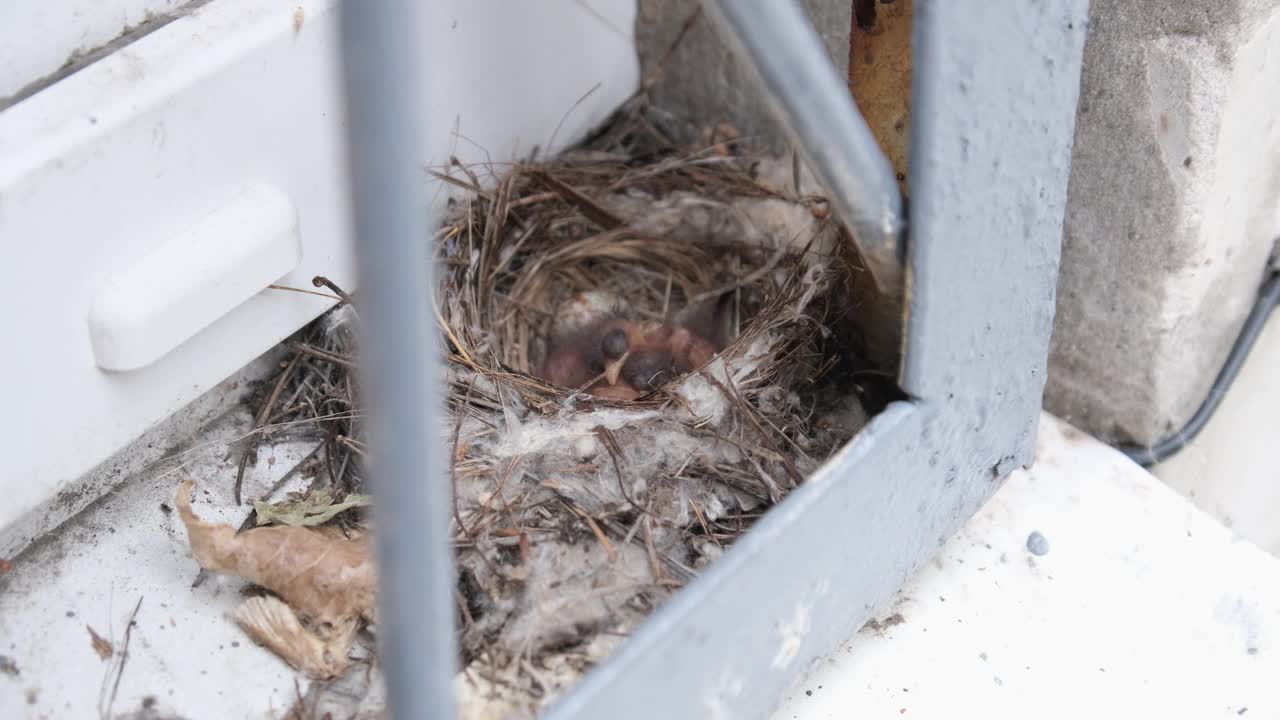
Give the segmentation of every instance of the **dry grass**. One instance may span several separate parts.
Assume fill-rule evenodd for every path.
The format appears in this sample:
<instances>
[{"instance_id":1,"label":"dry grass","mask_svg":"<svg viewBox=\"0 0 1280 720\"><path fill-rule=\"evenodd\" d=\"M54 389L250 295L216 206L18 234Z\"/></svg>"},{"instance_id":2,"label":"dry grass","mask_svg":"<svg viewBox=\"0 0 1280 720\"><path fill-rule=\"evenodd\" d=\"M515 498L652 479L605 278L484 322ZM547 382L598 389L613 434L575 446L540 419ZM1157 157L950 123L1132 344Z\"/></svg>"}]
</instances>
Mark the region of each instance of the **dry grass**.
<instances>
[{"instance_id":1,"label":"dry grass","mask_svg":"<svg viewBox=\"0 0 1280 720\"><path fill-rule=\"evenodd\" d=\"M893 392L858 356L846 286L855 267L820 195L803 192L798 168L782 183L761 170L769 160L738 154L730 144L690 150L672 147L642 108L631 107L586 147L550 161L482 168L453 165L436 176L462 191L447 225L433 237L439 273L435 308L448 362L448 426L442 432L451 449L455 540L461 573L457 592L464 659L474 685L519 707L535 705L607 654L613 643L723 551L771 505L778 502L852 435ZM559 307L581 291L604 291L623 299L630 319L671 323L681 312L709 301L730 309L729 333L715 361L632 402L618 403L553 385L537 375ZM292 341L293 355L265 388L256 419L259 427L305 427L319 442L305 469L339 498L364 487L363 431L352 367L354 310L324 317ZM771 213L788 220L780 224L759 223ZM360 522L358 513L346 512L339 522ZM804 229L782 238L779 228Z\"/></svg>"}]
</instances>

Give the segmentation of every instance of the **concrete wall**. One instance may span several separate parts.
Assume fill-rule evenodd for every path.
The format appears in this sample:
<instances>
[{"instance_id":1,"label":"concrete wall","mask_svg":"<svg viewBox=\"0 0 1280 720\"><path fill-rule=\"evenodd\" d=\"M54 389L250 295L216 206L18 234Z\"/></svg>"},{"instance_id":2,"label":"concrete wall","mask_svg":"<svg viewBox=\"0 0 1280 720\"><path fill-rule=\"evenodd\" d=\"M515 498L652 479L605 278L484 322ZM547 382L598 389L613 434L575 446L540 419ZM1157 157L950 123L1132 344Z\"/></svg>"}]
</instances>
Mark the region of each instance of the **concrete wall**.
<instances>
[{"instance_id":1,"label":"concrete wall","mask_svg":"<svg viewBox=\"0 0 1280 720\"><path fill-rule=\"evenodd\" d=\"M656 106L673 111L671 128L686 142L696 141L704 129L728 122L745 139L752 139L776 150L785 149L787 143L749 70L737 61L701 9L701 0L638 0L636 39L642 70L642 81ZM852 0L802 0L837 69L842 75L847 72L852 8Z\"/></svg>"},{"instance_id":2,"label":"concrete wall","mask_svg":"<svg viewBox=\"0 0 1280 720\"><path fill-rule=\"evenodd\" d=\"M1151 443L1184 424L1203 399L1254 299L1273 241L1280 229L1280 4L1277 0L1207 0L1172 4L1159 0L1094 0L1078 114L1047 408L1101 438Z\"/></svg>"}]
</instances>

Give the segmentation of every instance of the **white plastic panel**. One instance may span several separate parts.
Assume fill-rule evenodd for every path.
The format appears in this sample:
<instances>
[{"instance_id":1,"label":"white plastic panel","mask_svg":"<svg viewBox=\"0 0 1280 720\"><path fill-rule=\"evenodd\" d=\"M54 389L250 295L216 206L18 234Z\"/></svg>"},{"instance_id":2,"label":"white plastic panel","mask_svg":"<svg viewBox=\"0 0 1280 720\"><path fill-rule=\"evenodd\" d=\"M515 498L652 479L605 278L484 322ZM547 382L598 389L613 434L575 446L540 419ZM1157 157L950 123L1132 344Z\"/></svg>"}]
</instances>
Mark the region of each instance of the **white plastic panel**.
<instances>
[{"instance_id":1,"label":"white plastic panel","mask_svg":"<svg viewBox=\"0 0 1280 720\"><path fill-rule=\"evenodd\" d=\"M280 191L265 185L249 185L226 205L203 218L192 229L163 244L104 283L92 296L87 327L98 368L128 372L151 364L295 268L302 258L295 208Z\"/></svg>"},{"instance_id":2,"label":"white plastic panel","mask_svg":"<svg viewBox=\"0 0 1280 720\"><path fill-rule=\"evenodd\" d=\"M0 293L8 312L0 371L0 391L6 402L0 474L0 530L50 499L117 450L316 316L331 303L313 295L274 290L259 291L139 370L108 373L99 368L86 323L96 291L237 198L251 182L275 188L295 207L302 259L278 284L311 289L310 278L323 273L345 287L353 286L334 0L307 0L290 4L216 0L0 113L0 247L7 269ZM559 0L543 3L509 3L498 0L449 0L434 3L433 22L423 30L433 126L422 155L424 167L456 155L464 162L503 162L539 147L572 143L634 91L639 80L632 33L635 0ZM69 494L52 511L72 513L74 496Z\"/></svg>"},{"instance_id":3,"label":"white plastic panel","mask_svg":"<svg viewBox=\"0 0 1280 720\"><path fill-rule=\"evenodd\" d=\"M34 1L13 0L0 3L0 103L37 81L45 79L83 56L111 43L123 34L158 18L180 11L190 0L44 0Z\"/></svg>"}]
</instances>

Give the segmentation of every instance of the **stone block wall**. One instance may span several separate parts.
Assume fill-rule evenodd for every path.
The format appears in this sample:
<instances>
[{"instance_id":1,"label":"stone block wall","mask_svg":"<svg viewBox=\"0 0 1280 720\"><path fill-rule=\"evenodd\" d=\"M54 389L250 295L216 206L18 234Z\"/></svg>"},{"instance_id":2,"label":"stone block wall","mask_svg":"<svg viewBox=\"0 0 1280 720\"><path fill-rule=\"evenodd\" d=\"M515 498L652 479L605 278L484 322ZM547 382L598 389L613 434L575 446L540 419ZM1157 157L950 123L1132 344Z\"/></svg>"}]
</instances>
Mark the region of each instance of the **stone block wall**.
<instances>
[{"instance_id":1,"label":"stone block wall","mask_svg":"<svg viewBox=\"0 0 1280 720\"><path fill-rule=\"evenodd\" d=\"M1173 4L1160 0L1093 0L1080 99L1047 400L1050 411L1105 439L1152 443L1182 425L1202 401L1253 302L1275 238L1280 234L1280 3L1275 0L1198 0Z\"/></svg>"}]
</instances>

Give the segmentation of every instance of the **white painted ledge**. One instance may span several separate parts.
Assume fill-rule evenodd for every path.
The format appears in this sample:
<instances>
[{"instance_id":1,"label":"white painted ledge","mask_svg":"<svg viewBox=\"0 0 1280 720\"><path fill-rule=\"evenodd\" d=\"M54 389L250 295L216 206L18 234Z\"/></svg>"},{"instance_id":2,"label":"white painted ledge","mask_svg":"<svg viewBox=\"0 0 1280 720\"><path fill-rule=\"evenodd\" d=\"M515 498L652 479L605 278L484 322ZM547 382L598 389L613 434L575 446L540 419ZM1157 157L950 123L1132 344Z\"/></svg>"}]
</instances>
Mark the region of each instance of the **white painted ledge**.
<instances>
[{"instance_id":1,"label":"white painted ledge","mask_svg":"<svg viewBox=\"0 0 1280 720\"><path fill-rule=\"evenodd\" d=\"M847 646L812 669L773 716L774 720L869 718L1240 718L1280 718L1280 561L1243 540L1119 454L1047 416L1043 420L1037 466L1016 474L877 618L879 629L865 628ZM197 568L170 503L180 476L197 479L199 512L209 520L240 521L229 500L234 464L218 441L239 435L251 420L240 408L192 437L192 450L133 478L15 560L12 572L0 577L0 654L17 665L19 675L0 672L0 718L98 717L99 693L111 670L93 651L85 624L118 644L135 603L143 598L113 713L149 708L187 718L279 718L293 701L295 674L277 658L248 640L227 615L242 600L239 580L214 576L192 590ZM300 443L263 447L244 484L247 496L257 497L310 448ZM1026 547L1033 530L1047 538L1048 553L1034 557Z\"/></svg>"},{"instance_id":2,"label":"white painted ledge","mask_svg":"<svg viewBox=\"0 0 1280 720\"><path fill-rule=\"evenodd\" d=\"M816 720L858 718L1276 718L1280 710L1280 560L1240 538L1120 454L1046 415L1042 422L1036 466L1017 473L900 593L895 601L838 653L818 663L774 715L774 720ZM1048 553L1037 557L1027 550L1030 533L1039 531L1048 542Z\"/></svg>"}]
</instances>

